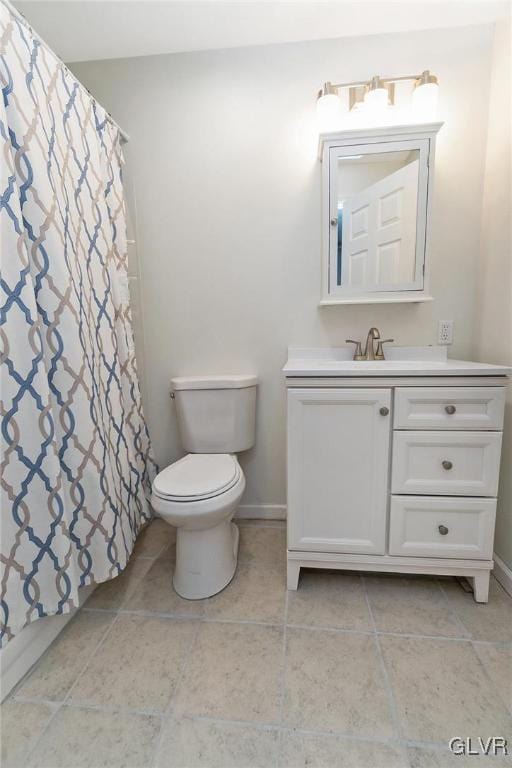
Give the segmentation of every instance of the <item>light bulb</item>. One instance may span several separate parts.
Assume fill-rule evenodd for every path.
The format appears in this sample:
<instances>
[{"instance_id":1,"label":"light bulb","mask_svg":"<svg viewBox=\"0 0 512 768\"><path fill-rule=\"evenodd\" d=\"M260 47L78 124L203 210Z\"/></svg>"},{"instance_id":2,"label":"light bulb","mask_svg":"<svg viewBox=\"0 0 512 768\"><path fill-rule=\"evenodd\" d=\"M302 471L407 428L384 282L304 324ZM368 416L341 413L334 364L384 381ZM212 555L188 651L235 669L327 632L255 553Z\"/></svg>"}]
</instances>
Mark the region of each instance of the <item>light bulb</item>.
<instances>
[{"instance_id":1,"label":"light bulb","mask_svg":"<svg viewBox=\"0 0 512 768\"><path fill-rule=\"evenodd\" d=\"M415 118L426 121L431 120L435 120L437 116L437 109L439 90L437 79L426 70L417 82L412 95L412 107Z\"/></svg>"},{"instance_id":2,"label":"light bulb","mask_svg":"<svg viewBox=\"0 0 512 768\"><path fill-rule=\"evenodd\" d=\"M319 95L317 102L317 117L320 132L326 132L339 130L341 126L343 113L341 100L337 94L332 92Z\"/></svg>"},{"instance_id":3,"label":"light bulb","mask_svg":"<svg viewBox=\"0 0 512 768\"><path fill-rule=\"evenodd\" d=\"M388 106L388 92L386 88L378 88L369 90L365 93L364 98L364 104L370 108L374 108L379 109Z\"/></svg>"}]
</instances>

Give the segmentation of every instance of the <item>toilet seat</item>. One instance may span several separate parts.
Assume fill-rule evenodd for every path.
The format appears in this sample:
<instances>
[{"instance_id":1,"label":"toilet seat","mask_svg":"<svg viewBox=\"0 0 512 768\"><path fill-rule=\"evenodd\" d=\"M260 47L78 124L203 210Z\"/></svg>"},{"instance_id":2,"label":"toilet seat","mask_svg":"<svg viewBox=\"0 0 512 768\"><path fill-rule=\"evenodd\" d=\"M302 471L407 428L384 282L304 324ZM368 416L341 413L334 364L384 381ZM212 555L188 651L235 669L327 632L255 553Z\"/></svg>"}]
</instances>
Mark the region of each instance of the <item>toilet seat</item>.
<instances>
[{"instance_id":1,"label":"toilet seat","mask_svg":"<svg viewBox=\"0 0 512 768\"><path fill-rule=\"evenodd\" d=\"M240 478L241 469L235 456L228 454L189 454L171 465L157 475L153 483L153 494L163 500L183 503L200 501L214 498L228 491L236 485Z\"/></svg>"}]
</instances>

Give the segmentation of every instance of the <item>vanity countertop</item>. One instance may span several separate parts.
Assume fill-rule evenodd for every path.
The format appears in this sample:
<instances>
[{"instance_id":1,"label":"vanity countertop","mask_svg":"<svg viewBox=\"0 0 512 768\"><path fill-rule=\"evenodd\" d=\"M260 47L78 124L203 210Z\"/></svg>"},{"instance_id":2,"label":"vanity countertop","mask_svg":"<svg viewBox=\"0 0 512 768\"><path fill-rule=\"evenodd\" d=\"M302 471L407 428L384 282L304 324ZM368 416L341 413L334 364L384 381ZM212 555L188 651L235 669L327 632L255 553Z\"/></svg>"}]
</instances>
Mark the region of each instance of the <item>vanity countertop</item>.
<instances>
[{"instance_id":1,"label":"vanity countertop","mask_svg":"<svg viewBox=\"0 0 512 768\"><path fill-rule=\"evenodd\" d=\"M356 361L352 359L353 347L325 348L309 348L289 347L288 352L288 360L282 371L288 377L335 377L388 376L506 376L512 374L512 367L460 360L448 359L446 347L437 346L419 347L404 347L387 345L385 349L386 359L377 361Z\"/></svg>"}]
</instances>

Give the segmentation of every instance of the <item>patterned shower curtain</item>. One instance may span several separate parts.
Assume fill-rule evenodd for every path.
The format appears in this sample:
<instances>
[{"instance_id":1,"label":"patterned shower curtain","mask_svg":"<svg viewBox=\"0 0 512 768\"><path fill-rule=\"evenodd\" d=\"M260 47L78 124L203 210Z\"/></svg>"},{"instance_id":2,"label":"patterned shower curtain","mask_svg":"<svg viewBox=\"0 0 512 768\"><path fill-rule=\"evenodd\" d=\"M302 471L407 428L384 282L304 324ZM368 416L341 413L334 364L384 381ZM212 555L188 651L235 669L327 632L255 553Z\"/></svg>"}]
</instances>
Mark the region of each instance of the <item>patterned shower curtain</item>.
<instances>
[{"instance_id":1,"label":"patterned shower curtain","mask_svg":"<svg viewBox=\"0 0 512 768\"><path fill-rule=\"evenodd\" d=\"M119 134L106 115L60 61L4 5L0 4L0 80L3 96L0 108L0 243L1 247L0 332L2 347L1 410L1 639L4 644L28 623L42 616L66 613L76 606L79 587L112 579L125 567L141 525L151 517L147 501L155 470L139 392L128 297L127 252Z\"/></svg>"}]
</instances>

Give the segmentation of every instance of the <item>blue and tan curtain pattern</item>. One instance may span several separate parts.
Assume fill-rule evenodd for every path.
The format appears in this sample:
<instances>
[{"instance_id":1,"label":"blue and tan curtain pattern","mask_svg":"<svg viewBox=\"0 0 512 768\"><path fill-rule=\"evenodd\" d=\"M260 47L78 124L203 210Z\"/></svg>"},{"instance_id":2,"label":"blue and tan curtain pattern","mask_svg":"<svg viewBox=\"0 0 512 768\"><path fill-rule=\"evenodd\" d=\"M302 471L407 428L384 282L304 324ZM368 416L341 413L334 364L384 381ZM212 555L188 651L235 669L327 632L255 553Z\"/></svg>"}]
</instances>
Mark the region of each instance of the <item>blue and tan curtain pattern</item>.
<instances>
[{"instance_id":1,"label":"blue and tan curtain pattern","mask_svg":"<svg viewBox=\"0 0 512 768\"><path fill-rule=\"evenodd\" d=\"M151 516L147 501L155 469L141 404L134 352L128 293L125 209L121 179L122 159L118 132L100 108L60 61L47 50L25 25L16 20L5 5L0 4L0 81L3 93L0 108L0 236L1 240L0 331L2 348L1 383L1 587L0 626L3 644L29 622L46 615L68 613L77 603L78 588L113 578L125 567L140 527Z\"/></svg>"}]
</instances>

